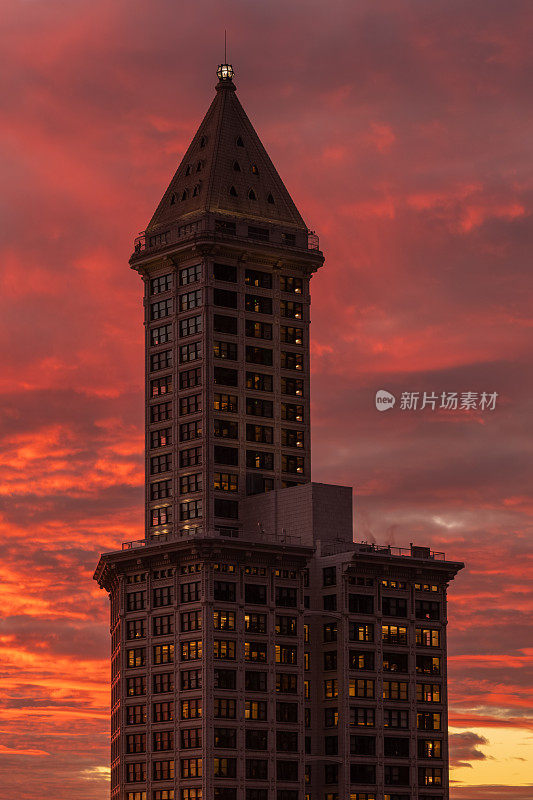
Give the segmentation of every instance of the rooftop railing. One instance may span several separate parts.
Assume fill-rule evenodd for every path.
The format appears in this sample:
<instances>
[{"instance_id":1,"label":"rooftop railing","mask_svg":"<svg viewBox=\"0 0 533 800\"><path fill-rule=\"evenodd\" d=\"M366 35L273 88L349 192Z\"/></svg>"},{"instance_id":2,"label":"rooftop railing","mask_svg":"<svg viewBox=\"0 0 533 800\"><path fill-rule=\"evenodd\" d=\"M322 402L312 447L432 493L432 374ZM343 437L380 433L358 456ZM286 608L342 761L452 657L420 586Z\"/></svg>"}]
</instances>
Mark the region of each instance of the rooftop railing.
<instances>
[{"instance_id":1,"label":"rooftop railing","mask_svg":"<svg viewBox=\"0 0 533 800\"><path fill-rule=\"evenodd\" d=\"M391 545L382 545L374 543L362 542L357 543L358 552L373 552L377 554L413 558L427 559L445 561L445 552L433 551L429 548L411 544L409 548L396 547Z\"/></svg>"},{"instance_id":2,"label":"rooftop railing","mask_svg":"<svg viewBox=\"0 0 533 800\"><path fill-rule=\"evenodd\" d=\"M226 239L247 241L258 241L259 237L253 232L243 235L244 226L240 226L242 230L237 230L236 224L210 217L204 217L197 220L182 224L169 225L166 229L147 231L143 231L134 239L134 254L156 251L165 247L208 233ZM274 245L280 245L298 250L305 249L318 252L320 248L319 237L314 231L308 231L305 239L301 231L297 233L288 233L275 229L265 228L266 237L259 239Z\"/></svg>"}]
</instances>

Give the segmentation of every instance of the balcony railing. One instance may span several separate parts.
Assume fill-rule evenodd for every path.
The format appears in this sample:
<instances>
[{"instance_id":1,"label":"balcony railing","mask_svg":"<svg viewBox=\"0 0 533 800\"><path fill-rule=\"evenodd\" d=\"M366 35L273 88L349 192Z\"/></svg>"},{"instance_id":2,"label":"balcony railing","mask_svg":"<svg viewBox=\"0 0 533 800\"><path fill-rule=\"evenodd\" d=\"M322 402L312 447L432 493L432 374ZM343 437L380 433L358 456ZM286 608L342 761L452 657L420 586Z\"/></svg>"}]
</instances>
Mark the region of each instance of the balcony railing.
<instances>
[{"instance_id":1,"label":"balcony railing","mask_svg":"<svg viewBox=\"0 0 533 800\"><path fill-rule=\"evenodd\" d=\"M361 542L357 543L358 552L372 552L378 554L412 558L427 559L445 561L445 552L432 551L427 547L418 546L413 544L408 548L397 547L389 545L382 545L374 543Z\"/></svg>"},{"instance_id":2,"label":"balcony railing","mask_svg":"<svg viewBox=\"0 0 533 800\"><path fill-rule=\"evenodd\" d=\"M142 231L134 240L134 255L146 252L153 252L171 245L208 233L226 239L250 241L258 240L256 235L243 235L242 231L237 231L232 223L212 217L204 217L195 221L179 225L171 225L165 229L150 231ZM265 228L266 237L263 241L268 241L270 244L293 248L297 250L305 249L318 252L320 248L318 235L313 231L307 231L307 238L299 247L296 243L296 239L289 244L282 231Z\"/></svg>"}]
</instances>

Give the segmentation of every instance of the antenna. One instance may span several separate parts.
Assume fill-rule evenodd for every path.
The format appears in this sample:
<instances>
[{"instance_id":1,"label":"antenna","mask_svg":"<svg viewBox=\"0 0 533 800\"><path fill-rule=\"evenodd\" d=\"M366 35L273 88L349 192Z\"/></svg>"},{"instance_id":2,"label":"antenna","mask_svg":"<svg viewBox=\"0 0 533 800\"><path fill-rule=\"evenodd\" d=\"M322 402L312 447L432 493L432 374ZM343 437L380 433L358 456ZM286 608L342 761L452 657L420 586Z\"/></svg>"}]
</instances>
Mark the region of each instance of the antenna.
<instances>
[{"instance_id":1,"label":"antenna","mask_svg":"<svg viewBox=\"0 0 533 800\"><path fill-rule=\"evenodd\" d=\"M226 65L227 61L227 33L225 28L224 33L224 62Z\"/></svg>"}]
</instances>

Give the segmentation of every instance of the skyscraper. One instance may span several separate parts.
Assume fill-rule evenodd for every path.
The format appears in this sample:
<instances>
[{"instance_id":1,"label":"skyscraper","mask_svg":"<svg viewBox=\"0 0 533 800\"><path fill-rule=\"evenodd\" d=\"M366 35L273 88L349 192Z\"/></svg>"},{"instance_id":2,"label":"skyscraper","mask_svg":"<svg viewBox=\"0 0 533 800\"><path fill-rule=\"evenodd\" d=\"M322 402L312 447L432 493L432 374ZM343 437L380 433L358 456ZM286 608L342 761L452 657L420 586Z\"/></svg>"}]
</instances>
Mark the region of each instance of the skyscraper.
<instances>
[{"instance_id":1,"label":"skyscraper","mask_svg":"<svg viewBox=\"0 0 533 800\"><path fill-rule=\"evenodd\" d=\"M215 97L146 230L136 241L130 264L143 278L146 340L146 538L101 556L94 578L110 593L112 654L111 797L116 800L439 800L447 799L446 589L462 565L414 544L405 550L353 541L351 488L311 483L309 404L309 281L324 260L315 235L309 232L236 96L232 67L221 65Z\"/></svg>"}]
</instances>

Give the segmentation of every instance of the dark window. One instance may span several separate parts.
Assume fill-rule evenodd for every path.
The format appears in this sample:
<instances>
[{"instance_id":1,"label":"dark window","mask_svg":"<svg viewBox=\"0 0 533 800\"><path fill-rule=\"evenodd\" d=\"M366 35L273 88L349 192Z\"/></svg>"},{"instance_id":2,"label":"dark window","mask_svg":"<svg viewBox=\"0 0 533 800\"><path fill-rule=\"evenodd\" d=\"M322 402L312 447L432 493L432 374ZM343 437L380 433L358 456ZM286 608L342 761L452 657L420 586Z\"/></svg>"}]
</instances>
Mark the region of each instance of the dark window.
<instances>
[{"instance_id":1,"label":"dark window","mask_svg":"<svg viewBox=\"0 0 533 800\"><path fill-rule=\"evenodd\" d=\"M214 513L215 517L233 519L237 519L239 506L237 501L218 498L215 498L214 503Z\"/></svg>"},{"instance_id":2,"label":"dark window","mask_svg":"<svg viewBox=\"0 0 533 800\"><path fill-rule=\"evenodd\" d=\"M217 280L229 282L237 282L237 268L234 266L223 264L214 263L213 270L214 278Z\"/></svg>"},{"instance_id":3,"label":"dark window","mask_svg":"<svg viewBox=\"0 0 533 800\"><path fill-rule=\"evenodd\" d=\"M172 419L172 402L165 402L150 407L150 422L155 423L164 421Z\"/></svg>"},{"instance_id":4,"label":"dark window","mask_svg":"<svg viewBox=\"0 0 533 800\"><path fill-rule=\"evenodd\" d=\"M247 345L246 348L246 361L249 363L262 364L260 365L272 366L273 358L272 350L268 348L264 348Z\"/></svg>"},{"instance_id":5,"label":"dark window","mask_svg":"<svg viewBox=\"0 0 533 800\"><path fill-rule=\"evenodd\" d=\"M276 673L276 692L286 694L297 694L297 675L293 673Z\"/></svg>"},{"instance_id":6,"label":"dark window","mask_svg":"<svg viewBox=\"0 0 533 800\"><path fill-rule=\"evenodd\" d=\"M281 390L282 394L285 394L299 396L303 396L303 380L293 378L289 378L281 377Z\"/></svg>"},{"instance_id":7,"label":"dark window","mask_svg":"<svg viewBox=\"0 0 533 800\"><path fill-rule=\"evenodd\" d=\"M265 759L248 759L247 757L245 767L245 774L247 779L260 780L266 780L268 777L268 761ZM258 791L264 792L264 798L267 800L268 793L266 789ZM247 798L250 796L247 792ZM257 792L258 790L251 790Z\"/></svg>"},{"instance_id":8,"label":"dark window","mask_svg":"<svg viewBox=\"0 0 533 800\"><path fill-rule=\"evenodd\" d=\"M215 222L215 232L220 233L227 235L234 236L236 235L236 223L229 221L217 219Z\"/></svg>"},{"instance_id":9,"label":"dark window","mask_svg":"<svg viewBox=\"0 0 533 800\"><path fill-rule=\"evenodd\" d=\"M248 236L249 238L261 241L269 241L269 230L266 228L255 226L248 226Z\"/></svg>"},{"instance_id":10,"label":"dark window","mask_svg":"<svg viewBox=\"0 0 533 800\"><path fill-rule=\"evenodd\" d=\"M246 413L249 415L271 418L273 417L273 402L269 400L263 400L251 397L246 397Z\"/></svg>"},{"instance_id":11,"label":"dark window","mask_svg":"<svg viewBox=\"0 0 533 800\"><path fill-rule=\"evenodd\" d=\"M376 784L376 769L375 765L363 764L350 764L350 782L353 784Z\"/></svg>"},{"instance_id":12,"label":"dark window","mask_svg":"<svg viewBox=\"0 0 533 800\"><path fill-rule=\"evenodd\" d=\"M225 447L216 445L214 448L214 459L216 463L235 466L238 465L238 454L239 452L237 448Z\"/></svg>"},{"instance_id":13,"label":"dark window","mask_svg":"<svg viewBox=\"0 0 533 800\"><path fill-rule=\"evenodd\" d=\"M233 342L218 340L213 341L213 354L215 358L233 360L237 360L238 356L238 351L237 344Z\"/></svg>"},{"instance_id":14,"label":"dark window","mask_svg":"<svg viewBox=\"0 0 533 800\"><path fill-rule=\"evenodd\" d=\"M395 729L407 729L409 726L409 713L407 710L389 709L384 709L384 727Z\"/></svg>"},{"instance_id":15,"label":"dark window","mask_svg":"<svg viewBox=\"0 0 533 800\"><path fill-rule=\"evenodd\" d=\"M150 342L151 346L155 346L167 343L173 341L173 329L171 324L167 324L169 325L165 325L153 328L150 331Z\"/></svg>"},{"instance_id":16,"label":"dark window","mask_svg":"<svg viewBox=\"0 0 533 800\"><path fill-rule=\"evenodd\" d=\"M299 405L282 403L281 406L281 415L283 419L290 421L303 422L304 416L304 412L303 405Z\"/></svg>"},{"instance_id":17,"label":"dark window","mask_svg":"<svg viewBox=\"0 0 533 800\"><path fill-rule=\"evenodd\" d=\"M246 450L246 467L253 469L259 469L274 470L274 454L269 452Z\"/></svg>"},{"instance_id":18,"label":"dark window","mask_svg":"<svg viewBox=\"0 0 533 800\"><path fill-rule=\"evenodd\" d=\"M202 452L201 447L198 447L185 450L181 450L179 455L180 459L180 467L184 468L192 466L197 466L201 465L202 461Z\"/></svg>"},{"instance_id":19,"label":"dark window","mask_svg":"<svg viewBox=\"0 0 533 800\"><path fill-rule=\"evenodd\" d=\"M238 386L238 371L234 369L229 369L229 368L214 366L214 383L217 385Z\"/></svg>"},{"instance_id":20,"label":"dark window","mask_svg":"<svg viewBox=\"0 0 533 800\"><path fill-rule=\"evenodd\" d=\"M237 292L229 290L217 289L215 288L213 291L213 301L214 305L224 307L237 309L237 299L238 297Z\"/></svg>"},{"instance_id":21,"label":"dark window","mask_svg":"<svg viewBox=\"0 0 533 800\"><path fill-rule=\"evenodd\" d=\"M150 484L150 500L157 500L167 498L172 496L172 483L171 479L155 482Z\"/></svg>"},{"instance_id":22,"label":"dark window","mask_svg":"<svg viewBox=\"0 0 533 800\"><path fill-rule=\"evenodd\" d=\"M298 733L295 731L284 731L276 730L276 748L278 751L289 752L296 752L298 749Z\"/></svg>"},{"instance_id":23,"label":"dark window","mask_svg":"<svg viewBox=\"0 0 533 800\"><path fill-rule=\"evenodd\" d=\"M245 691L254 691L267 692L267 673L265 672L246 670L245 675Z\"/></svg>"},{"instance_id":24,"label":"dark window","mask_svg":"<svg viewBox=\"0 0 533 800\"><path fill-rule=\"evenodd\" d=\"M238 330L238 321L236 317L214 314L213 321L213 328L215 332L237 335Z\"/></svg>"},{"instance_id":25,"label":"dark window","mask_svg":"<svg viewBox=\"0 0 533 800\"><path fill-rule=\"evenodd\" d=\"M297 589L281 586L276 586L275 591L275 602L277 606L284 607L297 607Z\"/></svg>"},{"instance_id":26,"label":"dark window","mask_svg":"<svg viewBox=\"0 0 533 800\"><path fill-rule=\"evenodd\" d=\"M198 367L193 369L180 372L179 375L179 383L180 389L187 389L195 387L200 385L201 381L201 369Z\"/></svg>"},{"instance_id":27,"label":"dark window","mask_svg":"<svg viewBox=\"0 0 533 800\"><path fill-rule=\"evenodd\" d=\"M272 324L248 319L245 322L245 330L247 338L248 337L272 340Z\"/></svg>"},{"instance_id":28,"label":"dark window","mask_svg":"<svg viewBox=\"0 0 533 800\"><path fill-rule=\"evenodd\" d=\"M264 729L247 729L245 733L245 744L247 750L267 750L268 746L268 731Z\"/></svg>"},{"instance_id":29,"label":"dark window","mask_svg":"<svg viewBox=\"0 0 533 800\"><path fill-rule=\"evenodd\" d=\"M172 289L172 274L166 274L164 275L158 276L150 280L150 291L151 295L154 295L168 291Z\"/></svg>"},{"instance_id":30,"label":"dark window","mask_svg":"<svg viewBox=\"0 0 533 800\"><path fill-rule=\"evenodd\" d=\"M272 275L269 273L257 270L249 269L245 269L245 281L246 285L268 289L272 289Z\"/></svg>"},{"instance_id":31,"label":"dark window","mask_svg":"<svg viewBox=\"0 0 533 800\"><path fill-rule=\"evenodd\" d=\"M303 288L303 283L302 278L291 276L283 276L283 274L280 278L280 291L290 293L302 294Z\"/></svg>"},{"instance_id":32,"label":"dark window","mask_svg":"<svg viewBox=\"0 0 533 800\"><path fill-rule=\"evenodd\" d=\"M245 602L255 604L266 604L267 600L267 589L266 585L260 584L245 584Z\"/></svg>"},{"instance_id":33,"label":"dark window","mask_svg":"<svg viewBox=\"0 0 533 800\"><path fill-rule=\"evenodd\" d=\"M235 602L236 596L236 584L232 582L214 581L214 600L231 602Z\"/></svg>"},{"instance_id":34,"label":"dark window","mask_svg":"<svg viewBox=\"0 0 533 800\"><path fill-rule=\"evenodd\" d=\"M289 301L282 300L280 303L280 310L281 316L288 318L295 319L303 319L303 305L300 303Z\"/></svg>"},{"instance_id":35,"label":"dark window","mask_svg":"<svg viewBox=\"0 0 533 800\"><path fill-rule=\"evenodd\" d=\"M410 771L408 766L385 765L384 771L385 785L388 786L408 786L410 782L409 777L409 773Z\"/></svg>"},{"instance_id":36,"label":"dark window","mask_svg":"<svg viewBox=\"0 0 533 800\"><path fill-rule=\"evenodd\" d=\"M278 760L276 763L276 776L278 781L298 781L298 761L284 761Z\"/></svg>"},{"instance_id":37,"label":"dark window","mask_svg":"<svg viewBox=\"0 0 533 800\"><path fill-rule=\"evenodd\" d=\"M246 437L247 441L270 444L273 444L273 428L269 426L262 426L260 425L246 424Z\"/></svg>"},{"instance_id":38,"label":"dark window","mask_svg":"<svg viewBox=\"0 0 533 800\"><path fill-rule=\"evenodd\" d=\"M404 737L384 737L384 756L394 758L409 758L410 753L409 750L409 739Z\"/></svg>"},{"instance_id":39,"label":"dark window","mask_svg":"<svg viewBox=\"0 0 533 800\"><path fill-rule=\"evenodd\" d=\"M415 600L415 614L417 619L440 620L440 603L435 601Z\"/></svg>"},{"instance_id":40,"label":"dark window","mask_svg":"<svg viewBox=\"0 0 533 800\"><path fill-rule=\"evenodd\" d=\"M245 311L264 314L272 314L272 298L259 295L252 295L246 294L245 299Z\"/></svg>"},{"instance_id":41,"label":"dark window","mask_svg":"<svg viewBox=\"0 0 533 800\"><path fill-rule=\"evenodd\" d=\"M202 409L202 398L201 394L194 394L189 396L179 397L179 412L181 416L200 412Z\"/></svg>"},{"instance_id":42,"label":"dark window","mask_svg":"<svg viewBox=\"0 0 533 800\"><path fill-rule=\"evenodd\" d=\"M192 317L188 317L179 321L179 329L180 337L185 337L201 333L203 329L203 321L201 315L197 315Z\"/></svg>"},{"instance_id":43,"label":"dark window","mask_svg":"<svg viewBox=\"0 0 533 800\"><path fill-rule=\"evenodd\" d=\"M214 728L214 748L222 748L235 749L237 745L237 732L236 728Z\"/></svg>"},{"instance_id":44,"label":"dark window","mask_svg":"<svg viewBox=\"0 0 533 800\"><path fill-rule=\"evenodd\" d=\"M382 612L384 616L390 616L406 618L407 616L407 601L405 598L389 597L382 597Z\"/></svg>"},{"instance_id":45,"label":"dark window","mask_svg":"<svg viewBox=\"0 0 533 800\"><path fill-rule=\"evenodd\" d=\"M304 366L304 360L303 354L299 353L295 353L291 351L281 351L281 368L284 369L291 370L302 371Z\"/></svg>"},{"instance_id":46,"label":"dark window","mask_svg":"<svg viewBox=\"0 0 533 800\"><path fill-rule=\"evenodd\" d=\"M179 295L179 311L185 311L200 307L202 304L202 289L197 290Z\"/></svg>"},{"instance_id":47,"label":"dark window","mask_svg":"<svg viewBox=\"0 0 533 800\"><path fill-rule=\"evenodd\" d=\"M372 614L374 610L374 599L372 595L349 594L349 609L350 613L365 614Z\"/></svg>"},{"instance_id":48,"label":"dark window","mask_svg":"<svg viewBox=\"0 0 533 800\"><path fill-rule=\"evenodd\" d=\"M179 285L182 286L199 281L201 278L202 272L202 268L200 264L199 264L181 269L179 273Z\"/></svg>"},{"instance_id":49,"label":"dark window","mask_svg":"<svg viewBox=\"0 0 533 800\"><path fill-rule=\"evenodd\" d=\"M323 609L327 611L337 611L337 594L331 594L329 595L323 595Z\"/></svg>"},{"instance_id":50,"label":"dark window","mask_svg":"<svg viewBox=\"0 0 533 800\"><path fill-rule=\"evenodd\" d=\"M300 430L282 428L281 435L281 444L286 447L303 448L304 444L304 432Z\"/></svg>"},{"instance_id":51,"label":"dark window","mask_svg":"<svg viewBox=\"0 0 533 800\"><path fill-rule=\"evenodd\" d=\"M171 315L173 311L173 301L171 297L167 299L158 301L151 304L150 309L150 320L157 320Z\"/></svg>"},{"instance_id":52,"label":"dark window","mask_svg":"<svg viewBox=\"0 0 533 800\"><path fill-rule=\"evenodd\" d=\"M401 653L383 652L383 670L387 672L408 673L408 657L407 653Z\"/></svg>"},{"instance_id":53,"label":"dark window","mask_svg":"<svg viewBox=\"0 0 533 800\"><path fill-rule=\"evenodd\" d=\"M349 655L349 665L350 669L364 671L374 671L374 653L370 651L360 651L350 650Z\"/></svg>"},{"instance_id":54,"label":"dark window","mask_svg":"<svg viewBox=\"0 0 533 800\"><path fill-rule=\"evenodd\" d=\"M214 686L216 689L227 690L236 690L236 670L220 669L215 669L214 674Z\"/></svg>"}]
</instances>

